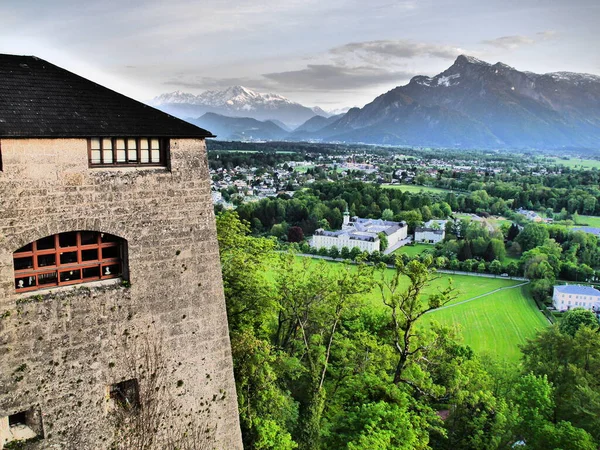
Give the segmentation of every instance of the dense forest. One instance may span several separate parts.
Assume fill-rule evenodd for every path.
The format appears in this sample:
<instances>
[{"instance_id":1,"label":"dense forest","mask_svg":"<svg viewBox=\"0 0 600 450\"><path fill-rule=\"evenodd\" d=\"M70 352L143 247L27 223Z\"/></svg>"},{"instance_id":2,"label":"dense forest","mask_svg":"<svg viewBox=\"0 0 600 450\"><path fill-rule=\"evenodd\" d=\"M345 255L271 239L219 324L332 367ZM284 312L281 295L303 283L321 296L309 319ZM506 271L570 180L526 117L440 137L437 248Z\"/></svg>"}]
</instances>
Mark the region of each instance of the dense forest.
<instances>
[{"instance_id":1,"label":"dense forest","mask_svg":"<svg viewBox=\"0 0 600 450\"><path fill-rule=\"evenodd\" d=\"M248 449L483 449L597 449L600 438L600 335L594 313L578 309L567 312L560 322L545 329L523 347L520 367L510 366L491 358L483 359L462 343L456 330L440 326L422 327L424 314L446 304L456 296L452 284L429 295L423 293L436 275L432 255L407 261L397 257L392 277L386 276L384 266L361 263L357 265L316 263L287 253L275 253L275 239L253 236L249 224L241 220L235 212L224 212L216 216L244 446ZM568 253L579 244L568 235L551 237L546 229L541 247L524 248L524 254L538 249L537 270L553 269L560 238ZM365 294L375 289L379 294L378 307L367 303ZM358 209L365 204L362 193L349 204ZM280 215L295 224L286 207ZM580 247L571 253L577 258Z\"/></svg>"},{"instance_id":2,"label":"dense forest","mask_svg":"<svg viewBox=\"0 0 600 450\"><path fill-rule=\"evenodd\" d=\"M443 195L428 193L413 193L392 189L384 189L376 185L354 182L314 183L311 187L298 192L292 197L285 195L240 205L237 210L239 217L250 224L254 235L272 235L283 241L300 242L299 249L306 253L317 253L328 256L354 259L361 253L354 249L312 249L303 239L318 228L340 229L346 207L351 215L407 222L410 234L422 222L432 219L449 219L446 230L446 239L433 249L434 264L437 268L524 276L534 281L534 297L539 301L549 301L555 279L571 281L590 281L600 277L600 250L597 237L569 227L573 222L569 220L558 221L551 225L532 223L510 210L502 199L495 198L480 190L465 194L447 193ZM501 214L512 219L514 224L507 222L500 227L491 230L485 223L456 218L452 213L456 211L477 212L484 218L491 213ZM394 263L394 255L375 254L363 256L373 262ZM575 213L564 218L577 217ZM296 237L290 238L291 231ZM405 263L409 260L404 256Z\"/></svg>"}]
</instances>

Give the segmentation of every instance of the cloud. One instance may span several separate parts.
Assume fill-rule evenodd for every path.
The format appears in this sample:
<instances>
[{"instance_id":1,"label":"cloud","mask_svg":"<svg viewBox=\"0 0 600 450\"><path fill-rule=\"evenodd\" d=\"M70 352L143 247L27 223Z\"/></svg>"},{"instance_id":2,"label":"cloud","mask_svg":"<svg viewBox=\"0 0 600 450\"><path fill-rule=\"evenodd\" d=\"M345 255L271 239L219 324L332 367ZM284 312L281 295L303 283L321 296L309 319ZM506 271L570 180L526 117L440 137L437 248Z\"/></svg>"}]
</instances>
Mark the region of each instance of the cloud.
<instances>
[{"instance_id":1,"label":"cloud","mask_svg":"<svg viewBox=\"0 0 600 450\"><path fill-rule=\"evenodd\" d=\"M408 40L373 40L375 41L352 42L329 49L324 55L325 59L318 63L308 64L303 68L295 70L262 74L265 78L276 84L273 88L281 88L297 90L328 91L356 90L386 84L399 84L411 78L415 73L406 70L403 65L405 60L421 57L427 57L453 60L459 55L465 53L465 50L455 46L415 42Z\"/></svg>"},{"instance_id":2,"label":"cloud","mask_svg":"<svg viewBox=\"0 0 600 450\"><path fill-rule=\"evenodd\" d=\"M552 39L557 36L557 32L553 30L546 30L548 31L544 31L536 33L536 35L539 39L543 40L547 40Z\"/></svg>"},{"instance_id":3,"label":"cloud","mask_svg":"<svg viewBox=\"0 0 600 450\"><path fill-rule=\"evenodd\" d=\"M238 85L244 86L254 90L268 90L274 88L273 83L266 79L246 77L220 78L210 77L178 76L161 83L164 85L197 90L219 90Z\"/></svg>"},{"instance_id":4,"label":"cloud","mask_svg":"<svg viewBox=\"0 0 600 450\"><path fill-rule=\"evenodd\" d=\"M370 60L373 58L383 58L408 59L425 56L446 59L454 59L459 55L465 53L465 50L455 46L414 42L409 40L375 40L377 41L354 42L330 49L330 53L337 55L341 55L354 54L366 60Z\"/></svg>"},{"instance_id":5,"label":"cloud","mask_svg":"<svg viewBox=\"0 0 600 450\"><path fill-rule=\"evenodd\" d=\"M517 35L505 36L489 40L482 41L482 43L491 46L508 50L513 50L523 46L532 45L540 41L550 40L556 36L556 31L549 30L536 33L534 37L523 35Z\"/></svg>"},{"instance_id":6,"label":"cloud","mask_svg":"<svg viewBox=\"0 0 600 450\"><path fill-rule=\"evenodd\" d=\"M291 71L263 74L263 76L288 89L311 90L317 91L348 90L378 85L393 82L397 83L413 76L415 74L404 71L396 71L370 66L345 66L333 64L309 64L303 69Z\"/></svg>"}]
</instances>

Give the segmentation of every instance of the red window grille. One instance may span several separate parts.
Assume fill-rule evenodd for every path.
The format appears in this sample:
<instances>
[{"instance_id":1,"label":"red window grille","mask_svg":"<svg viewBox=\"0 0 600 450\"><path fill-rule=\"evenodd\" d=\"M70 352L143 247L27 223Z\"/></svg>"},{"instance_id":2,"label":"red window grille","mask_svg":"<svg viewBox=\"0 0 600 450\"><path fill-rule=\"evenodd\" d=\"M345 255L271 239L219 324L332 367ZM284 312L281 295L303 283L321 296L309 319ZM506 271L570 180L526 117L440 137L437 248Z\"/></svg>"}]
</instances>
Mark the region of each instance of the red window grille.
<instances>
[{"instance_id":1,"label":"red window grille","mask_svg":"<svg viewBox=\"0 0 600 450\"><path fill-rule=\"evenodd\" d=\"M77 284L98 280L114 278L122 276L123 270L123 260L124 240L111 234L88 231L78 231L57 234L37 240L17 250L13 255L15 278L15 288L17 292L24 292L58 286Z\"/></svg>"}]
</instances>

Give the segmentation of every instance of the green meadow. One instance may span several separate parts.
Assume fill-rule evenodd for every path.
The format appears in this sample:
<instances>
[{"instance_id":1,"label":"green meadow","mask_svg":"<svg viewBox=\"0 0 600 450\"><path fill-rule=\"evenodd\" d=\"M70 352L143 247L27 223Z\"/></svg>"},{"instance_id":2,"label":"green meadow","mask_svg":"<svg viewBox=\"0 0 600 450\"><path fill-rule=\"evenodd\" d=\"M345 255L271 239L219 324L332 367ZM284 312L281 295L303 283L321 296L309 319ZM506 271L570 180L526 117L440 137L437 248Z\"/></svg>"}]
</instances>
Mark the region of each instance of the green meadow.
<instances>
[{"instance_id":1,"label":"green meadow","mask_svg":"<svg viewBox=\"0 0 600 450\"><path fill-rule=\"evenodd\" d=\"M421 192L432 193L437 193L444 194L453 191L445 189L433 187L414 185L403 185L399 184L397 185L381 185L382 188L389 189L395 189L405 191L411 193L417 193Z\"/></svg>"},{"instance_id":2,"label":"green meadow","mask_svg":"<svg viewBox=\"0 0 600 450\"><path fill-rule=\"evenodd\" d=\"M553 163L571 168L576 168L591 169L593 168L600 169L600 161L598 160L583 159L575 158L564 159L560 158L550 158Z\"/></svg>"},{"instance_id":3,"label":"green meadow","mask_svg":"<svg viewBox=\"0 0 600 450\"><path fill-rule=\"evenodd\" d=\"M446 307L433 311L425 316L422 323L429 326L433 320L444 325L455 327L460 330L464 343L468 345L478 354L488 354L500 360L504 360L514 363L518 362L520 351L518 346L525 343L527 338L532 338L538 330L548 326L548 322L536 306L528 291L528 286L517 286L522 282L501 278L493 278L439 273L436 278L424 293L424 297L448 286L451 280L456 296ZM371 307L385 309L379 289L375 288L367 297L367 302ZM327 266L342 268L341 263L326 261ZM386 269L385 277L392 277L393 269ZM404 278L402 283L408 286L408 279ZM312 263L317 264L316 258Z\"/></svg>"},{"instance_id":4,"label":"green meadow","mask_svg":"<svg viewBox=\"0 0 600 450\"><path fill-rule=\"evenodd\" d=\"M392 253L397 254L406 254L412 257L420 254L426 251L430 251L434 249L434 245L422 244L416 244L412 245L406 245L401 247L397 249Z\"/></svg>"},{"instance_id":5,"label":"green meadow","mask_svg":"<svg viewBox=\"0 0 600 450\"><path fill-rule=\"evenodd\" d=\"M574 226L585 226L596 227L600 227L600 217L592 216L588 216L580 215L579 218L578 223Z\"/></svg>"}]
</instances>

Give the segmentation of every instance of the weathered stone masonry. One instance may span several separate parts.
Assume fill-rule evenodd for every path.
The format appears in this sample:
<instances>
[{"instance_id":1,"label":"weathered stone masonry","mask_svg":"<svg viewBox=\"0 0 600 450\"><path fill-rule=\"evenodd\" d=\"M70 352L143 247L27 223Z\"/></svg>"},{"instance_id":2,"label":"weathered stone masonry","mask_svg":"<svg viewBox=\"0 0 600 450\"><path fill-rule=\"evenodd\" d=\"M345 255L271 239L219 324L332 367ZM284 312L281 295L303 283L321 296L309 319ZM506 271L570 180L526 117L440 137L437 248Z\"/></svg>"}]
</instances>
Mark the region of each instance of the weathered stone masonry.
<instances>
[{"instance_id":1,"label":"weathered stone masonry","mask_svg":"<svg viewBox=\"0 0 600 450\"><path fill-rule=\"evenodd\" d=\"M170 168L92 168L88 166L87 139L1 139L2 169L0 173L0 417L32 408L41 411L44 438L33 444L30 448L106 449L114 435L113 420L106 406L108 386L130 378L131 359L143 357L124 350L123 341L163 341L162 355L170 375L167 388L174 395L174 413L165 418L165 426L180 426L184 419L181 413L209 409L207 422L216 438L216 447L226 449L241 448L235 390L214 220L210 195L205 143L203 139L170 139ZM114 234L127 241L128 284L112 280L20 294L15 293L12 252L24 245L46 236L78 229Z\"/></svg>"}]
</instances>

